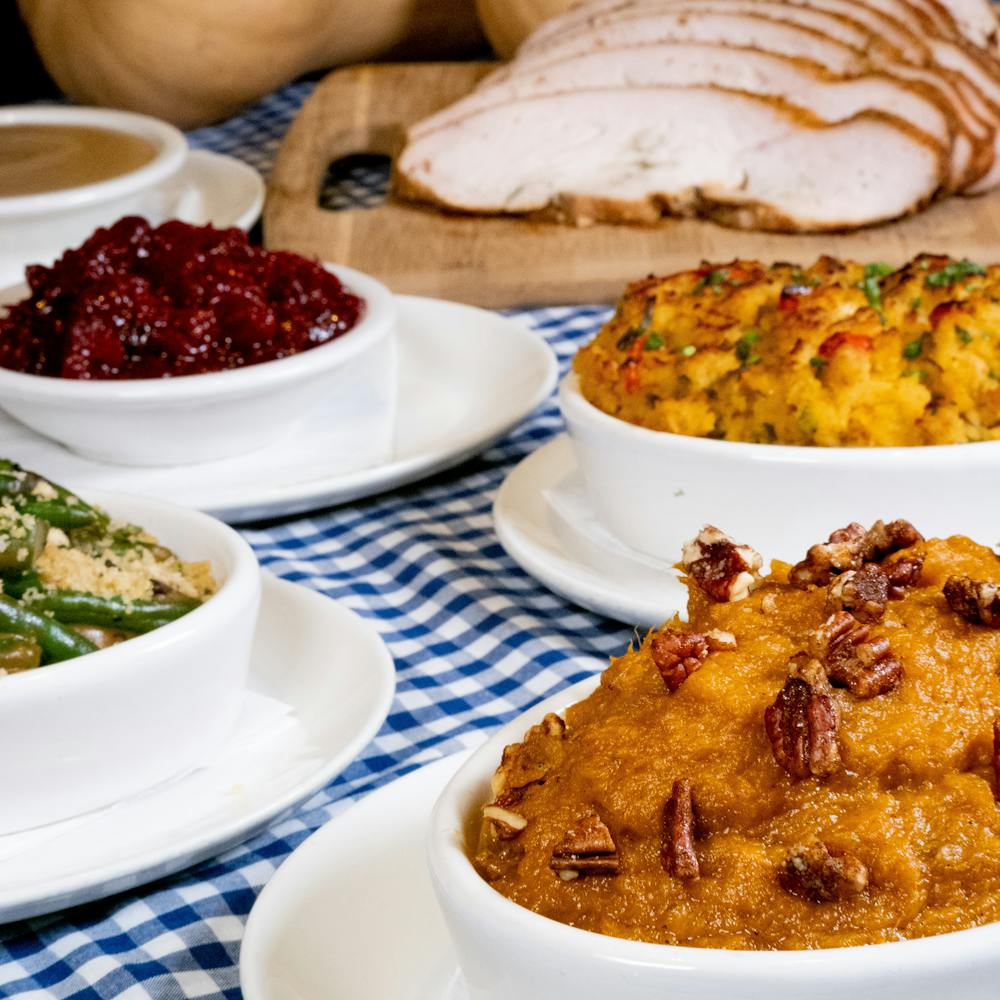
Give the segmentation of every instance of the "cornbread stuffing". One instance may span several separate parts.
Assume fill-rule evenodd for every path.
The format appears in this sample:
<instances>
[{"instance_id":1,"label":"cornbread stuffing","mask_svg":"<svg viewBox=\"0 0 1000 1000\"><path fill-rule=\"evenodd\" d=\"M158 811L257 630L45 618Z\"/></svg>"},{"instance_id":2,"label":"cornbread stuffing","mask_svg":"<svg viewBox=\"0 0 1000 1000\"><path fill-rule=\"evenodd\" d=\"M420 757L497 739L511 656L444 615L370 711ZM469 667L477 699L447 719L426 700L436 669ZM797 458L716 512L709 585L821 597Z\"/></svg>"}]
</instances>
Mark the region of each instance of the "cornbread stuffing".
<instances>
[{"instance_id":1,"label":"cornbread stuffing","mask_svg":"<svg viewBox=\"0 0 1000 1000\"><path fill-rule=\"evenodd\" d=\"M809 268L740 260L633 283L596 339L576 355L575 366L583 396L606 413L647 428L680 434L746 442L827 446L906 446L973 442L1000 438L1000 266L924 254L897 270L877 262L863 264L823 257Z\"/></svg>"},{"instance_id":2,"label":"cornbread stuffing","mask_svg":"<svg viewBox=\"0 0 1000 1000\"><path fill-rule=\"evenodd\" d=\"M774 561L769 577L759 575L760 556L710 527L686 548L682 565L689 589L689 619L668 622L610 664L594 693L559 716L552 713L504 752L471 854L481 876L506 897L552 919L607 935L663 943L750 950L834 947L924 937L1000 920L1000 557L963 536L926 540L906 521L843 527L815 545L795 567Z\"/></svg>"}]
</instances>

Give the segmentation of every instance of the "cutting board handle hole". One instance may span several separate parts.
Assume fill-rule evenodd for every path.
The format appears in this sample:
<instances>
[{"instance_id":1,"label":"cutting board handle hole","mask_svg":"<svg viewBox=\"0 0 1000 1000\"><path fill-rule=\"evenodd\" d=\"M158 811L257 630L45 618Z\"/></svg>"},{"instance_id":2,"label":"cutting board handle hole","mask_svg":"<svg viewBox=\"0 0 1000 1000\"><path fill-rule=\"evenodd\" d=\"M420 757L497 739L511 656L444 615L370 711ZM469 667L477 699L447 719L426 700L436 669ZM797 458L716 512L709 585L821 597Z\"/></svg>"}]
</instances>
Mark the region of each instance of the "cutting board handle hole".
<instances>
[{"instance_id":1,"label":"cutting board handle hole","mask_svg":"<svg viewBox=\"0 0 1000 1000\"><path fill-rule=\"evenodd\" d=\"M385 202L389 186L391 159L388 155L375 152L355 152L339 157L328 164L320 190L318 206L327 211L342 211L374 208Z\"/></svg>"}]
</instances>

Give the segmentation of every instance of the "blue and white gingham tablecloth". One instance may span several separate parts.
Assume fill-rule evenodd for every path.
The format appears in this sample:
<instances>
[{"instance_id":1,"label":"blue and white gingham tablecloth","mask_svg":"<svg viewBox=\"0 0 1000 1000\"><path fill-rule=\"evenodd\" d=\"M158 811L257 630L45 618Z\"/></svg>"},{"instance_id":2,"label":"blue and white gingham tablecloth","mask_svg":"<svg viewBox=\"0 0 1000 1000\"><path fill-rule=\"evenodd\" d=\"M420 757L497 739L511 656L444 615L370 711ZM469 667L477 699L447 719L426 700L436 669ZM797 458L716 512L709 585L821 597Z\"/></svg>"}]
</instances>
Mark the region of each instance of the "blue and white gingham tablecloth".
<instances>
[{"instance_id":1,"label":"blue and white gingham tablecloth","mask_svg":"<svg viewBox=\"0 0 1000 1000\"><path fill-rule=\"evenodd\" d=\"M432 760L470 745L477 730L493 728L534 702L599 668L628 642L629 629L569 606L521 571L503 551L492 529L491 506L500 482L518 461L559 431L561 422L552 399L484 455L422 484L343 507L244 531L264 567L327 595L374 622L398 665L398 691L387 720L375 739L335 782L253 840L193 869L137 891L52 916L0 927L0 997L157 998L239 997L238 961L243 927L257 895L283 860L313 831L370 790ZM266 173L288 124L310 88L295 83L227 123L191 133L192 145L238 156ZM544 308L525 312L539 334L554 347L564 368L580 342L598 329L605 308ZM341 195L359 198L377 178L359 177L360 190Z\"/></svg>"}]
</instances>

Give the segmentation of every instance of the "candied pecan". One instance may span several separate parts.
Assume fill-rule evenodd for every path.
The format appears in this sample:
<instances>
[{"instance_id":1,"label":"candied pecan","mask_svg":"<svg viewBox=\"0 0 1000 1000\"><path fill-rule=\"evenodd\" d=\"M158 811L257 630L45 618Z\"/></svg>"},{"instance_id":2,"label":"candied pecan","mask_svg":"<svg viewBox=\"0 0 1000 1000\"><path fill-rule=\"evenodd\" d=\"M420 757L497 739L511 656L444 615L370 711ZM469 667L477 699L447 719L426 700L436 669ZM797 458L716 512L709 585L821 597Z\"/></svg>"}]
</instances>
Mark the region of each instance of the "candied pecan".
<instances>
[{"instance_id":1,"label":"candied pecan","mask_svg":"<svg viewBox=\"0 0 1000 1000\"><path fill-rule=\"evenodd\" d=\"M747 596L759 580L759 571L763 563L761 555L749 546L737 544L733 539L714 526L706 525L693 540L684 545L681 562L686 572L710 598L718 602L739 601Z\"/></svg>"},{"instance_id":2,"label":"candied pecan","mask_svg":"<svg viewBox=\"0 0 1000 1000\"><path fill-rule=\"evenodd\" d=\"M947 581L943 589L945 598L953 611L970 623L983 625L992 628L1000 628L1000 584L974 580L967 576L952 576Z\"/></svg>"},{"instance_id":3,"label":"candied pecan","mask_svg":"<svg viewBox=\"0 0 1000 1000\"><path fill-rule=\"evenodd\" d=\"M790 664L790 674L776 700L765 712L765 727L776 760L793 778L826 777L841 767L841 758L836 736L838 716L822 664L799 653Z\"/></svg>"},{"instance_id":4,"label":"candied pecan","mask_svg":"<svg viewBox=\"0 0 1000 1000\"><path fill-rule=\"evenodd\" d=\"M527 821L523 816L495 803L483 807L482 813L484 818L492 823L498 838L505 840L517 838L527 825Z\"/></svg>"},{"instance_id":5,"label":"candied pecan","mask_svg":"<svg viewBox=\"0 0 1000 1000\"><path fill-rule=\"evenodd\" d=\"M866 532L861 524L853 522L846 527L832 532L826 543L819 543L809 547L805 559L794 566L789 575L789 583L804 590L811 585L827 586L833 576L850 569L857 568L861 563L861 553Z\"/></svg>"},{"instance_id":6,"label":"candied pecan","mask_svg":"<svg viewBox=\"0 0 1000 1000\"><path fill-rule=\"evenodd\" d=\"M671 692L676 691L692 672L699 668L709 652L708 641L705 635L698 633L687 633L672 629L661 629L653 638L650 646L653 661L665 684Z\"/></svg>"},{"instance_id":7,"label":"candied pecan","mask_svg":"<svg viewBox=\"0 0 1000 1000\"><path fill-rule=\"evenodd\" d=\"M688 633L673 629L663 628L653 638L650 648L653 661L668 689L672 692L676 691L687 678L701 666L710 651L731 650L736 648L736 637L731 633L716 629L703 633Z\"/></svg>"},{"instance_id":8,"label":"candied pecan","mask_svg":"<svg viewBox=\"0 0 1000 1000\"><path fill-rule=\"evenodd\" d=\"M617 875L619 871L618 851L610 831L594 810L581 815L567 831L562 841L553 851L550 862L550 868L567 881L583 875Z\"/></svg>"},{"instance_id":9,"label":"candied pecan","mask_svg":"<svg viewBox=\"0 0 1000 1000\"><path fill-rule=\"evenodd\" d=\"M792 848L779 875L780 884L785 891L815 903L844 901L863 892L868 884L868 871L864 863L852 855L842 852L832 852L825 844L816 843Z\"/></svg>"},{"instance_id":10,"label":"candied pecan","mask_svg":"<svg viewBox=\"0 0 1000 1000\"><path fill-rule=\"evenodd\" d=\"M916 585L919 581L925 558L921 555L908 555L892 562L884 563L882 567L887 575L889 587L888 594L890 599L899 599L903 597L906 589Z\"/></svg>"},{"instance_id":11,"label":"candied pecan","mask_svg":"<svg viewBox=\"0 0 1000 1000\"><path fill-rule=\"evenodd\" d=\"M829 588L827 604L827 611L843 610L851 612L856 619L863 622L875 621L883 616L889 597L889 579L882 567L874 563L866 563L857 570L848 570L833 579Z\"/></svg>"},{"instance_id":12,"label":"candied pecan","mask_svg":"<svg viewBox=\"0 0 1000 1000\"><path fill-rule=\"evenodd\" d=\"M906 520L896 520L887 524L879 519L868 531L855 522L832 533L827 542L811 546L804 560L794 566L789 574L789 582L804 590L810 585L827 585L833 576L847 571L860 569L863 564L881 561L892 553L921 541L923 536Z\"/></svg>"},{"instance_id":13,"label":"candied pecan","mask_svg":"<svg viewBox=\"0 0 1000 1000\"><path fill-rule=\"evenodd\" d=\"M695 816L691 784L686 778L674 782L672 793L665 805L663 813L663 838L661 848L661 863L665 871L675 877L686 880L700 878L700 869L694 846L695 830Z\"/></svg>"},{"instance_id":14,"label":"candied pecan","mask_svg":"<svg viewBox=\"0 0 1000 1000\"><path fill-rule=\"evenodd\" d=\"M886 693L899 685L903 675L903 667L892 651L888 639L881 637L873 638L867 625L862 625L849 612L841 611L833 614L814 634L810 643L812 653L825 663L828 677L833 684L847 688L858 697L868 698Z\"/></svg>"},{"instance_id":15,"label":"candied pecan","mask_svg":"<svg viewBox=\"0 0 1000 1000\"><path fill-rule=\"evenodd\" d=\"M913 545L924 539L922 535L909 521L898 519L887 524L880 520L876 521L866 533L862 553L862 561L867 562L879 562L895 552Z\"/></svg>"}]
</instances>

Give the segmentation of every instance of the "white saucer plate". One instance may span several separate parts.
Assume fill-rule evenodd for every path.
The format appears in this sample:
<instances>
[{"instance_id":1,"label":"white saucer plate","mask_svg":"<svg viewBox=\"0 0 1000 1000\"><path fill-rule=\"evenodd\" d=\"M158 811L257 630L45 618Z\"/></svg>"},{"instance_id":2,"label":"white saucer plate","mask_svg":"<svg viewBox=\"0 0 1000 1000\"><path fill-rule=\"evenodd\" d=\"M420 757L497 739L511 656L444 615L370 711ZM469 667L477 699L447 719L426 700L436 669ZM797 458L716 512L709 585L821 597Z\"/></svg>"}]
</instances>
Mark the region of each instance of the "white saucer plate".
<instances>
[{"instance_id":1,"label":"white saucer plate","mask_svg":"<svg viewBox=\"0 0 1000 1000\"><path fill-rule=\"evenodd\" d=\"M265 195L265 184L259 172L239 159L206 150L191 150L179 174L178 183L192 191L189 211L177 213L187 221L197 225L212 225L218 228L236 227L248 232L257 221L263 207Z\"/></svg>"},{"instance_id":2,"label":"white saucer plate","mask_svg":"<svg viewBox=\"0 0 1000 1000\"><path fill-rule=\"evenodd\" d=\"M305 841L279 869L258 899L250 915L241 950L240 975L244 1000L462 1000L466 995L449 937L432 890L426 862L425 842L430 812L440 792L469 754L464 751L424 767L372 793Z\"/></svg>"},{"instance_id":3,"label":"white saucer plate","mask_svg":"<svg viewBox=\"0 0 1000 1000\"><path fill-rule=\"evenodd\" d=\"M264 574L263 595L243 713L233 737L198 768L182 777L103 810L24 833L0 837L0 923L35 916L115 894L175 872L221 852L262 830L275 818L328 784L370 741L386 717L394 693L395 673L391 656L374 628L349 610L308 589Z\"/></svg>"},{"instance_id":4,"label":"white saucer plate","mask_svg":"<svg viewBox=\"0 0 1000 1000\"><path fill-rule=\"evenodd\" d=\"M498 493L493 510L495 531L506 552L527 572L551 590L586 609L633 626L654 627L686 608L687 594L674 569L625 547L600 526L587 499L570 438L562 434L524 459L508 475Z\"/></svg>"},{"instance_id":5,"label":"white saucer plate","mask_svg":"<svg viewBox=\"0 0 1000 1000\"><path fill-rule=\"evenodd\" d=\"M361 498L396 488L455 465L486 448L521 421L554 391L558 370L555 356L542 337L511 319L469 306L418 297L400 296L399 304L397 416L393 454L389 461L348 473L336 471L337 456L332 453L330 424L321 408L292 436L266 448L236 458L197 465L160 468L125 467L85 459L0 413L0 454L31 468L45 469L46 474L84 494L90 488L153 496L203 510L234 523L289 515Z\"/></svg>"}]
</instances>

